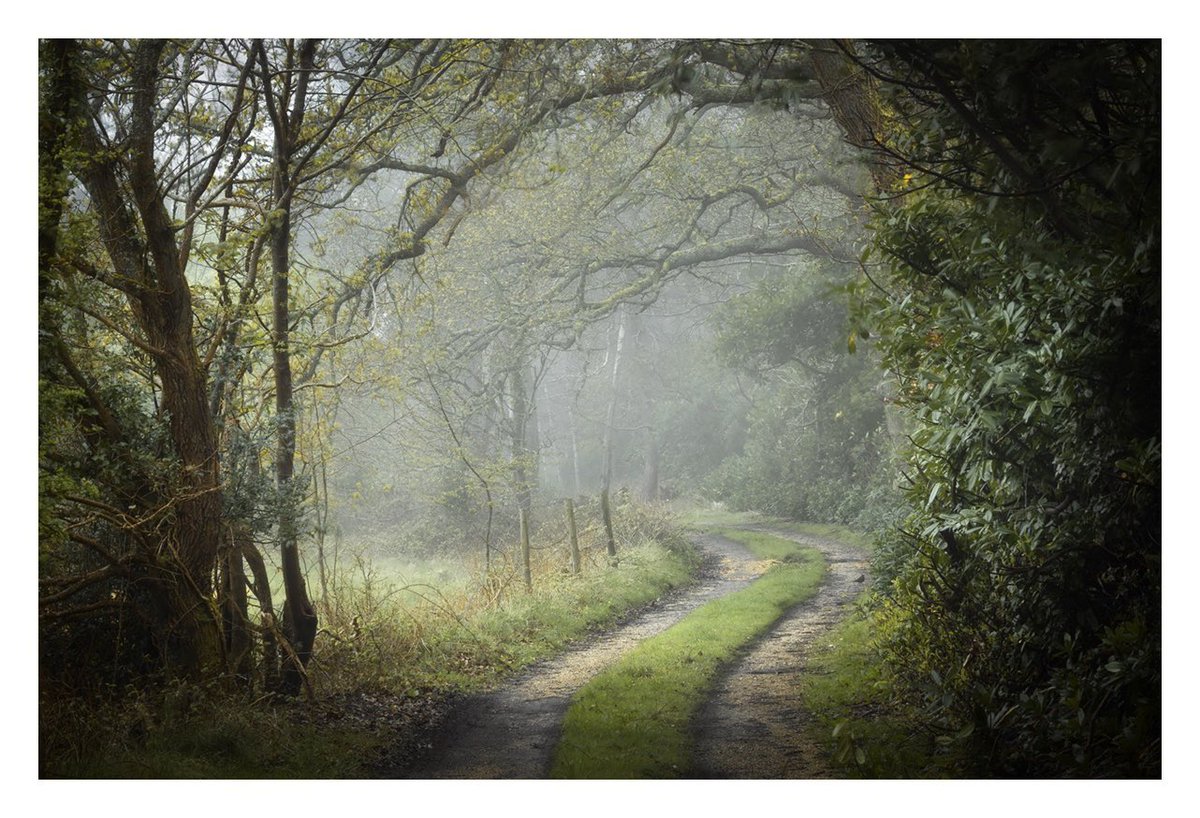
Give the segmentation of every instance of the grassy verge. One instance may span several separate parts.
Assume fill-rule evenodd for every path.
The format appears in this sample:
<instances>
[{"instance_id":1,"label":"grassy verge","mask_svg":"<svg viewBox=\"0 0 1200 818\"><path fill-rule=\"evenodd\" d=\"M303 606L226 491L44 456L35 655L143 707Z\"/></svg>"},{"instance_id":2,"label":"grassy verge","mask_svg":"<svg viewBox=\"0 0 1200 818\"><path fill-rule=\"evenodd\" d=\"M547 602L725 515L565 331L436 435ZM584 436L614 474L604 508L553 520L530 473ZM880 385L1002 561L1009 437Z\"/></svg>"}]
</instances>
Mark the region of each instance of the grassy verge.
<instances>
[{"instance_id":1,"label":"grassy verge","mask_svg":"<svg viewBox=\"0 0 1200 818\"><path fill-rule=\"evenodd\" d=\"M731 531L725 535L740 540L762 558L782 561L749 587L703 606L663 633L642 643L578 692L564 720L563 737L556 752L552 776L562 778L667 778L686 774L690 767L691 739L688 725L723 664L729 661L740 647L769 628L786 610L814 593L826 568L818 552L759 532Z\"/></svg>"},{"instance_id":2,"label":"grassy verge","mask_svg":"<svg viewBox=\"0 0 1200 818\"><path fill-rule=\"evenodd\" d=\"M940 778L954 775L961 765L937 743L936 737L918 728L918 720L909 716L905 706L896 700L886 666L875 644L878 637L879 613L868 605L840 624L811 658L801 693L805 705L814 716L813 738L829 747L831 758L843 775L852 778Z\"/></svg>"},{"instance_id":3,"label":"grassy verge","mask_svg":"<svg viewBox=\"0 0 1200 818\"><path fill-rule=\"evenodd\" d=\"M376 687L404 694L418 691L469 692L486 687L509 673L554 652L593 629L609 625L628 612L689 581L697 562L691 548L670 547L648 540L622 549L619 569L602 565L577 576L546 571L537 579L533 593L511 585L496 598L487 593L470 595L441 593L431 587L359 589L338 620L330 622L330 635L315 658L312 674L319 688L330 692Z\"/></svg>"}]
</instances>

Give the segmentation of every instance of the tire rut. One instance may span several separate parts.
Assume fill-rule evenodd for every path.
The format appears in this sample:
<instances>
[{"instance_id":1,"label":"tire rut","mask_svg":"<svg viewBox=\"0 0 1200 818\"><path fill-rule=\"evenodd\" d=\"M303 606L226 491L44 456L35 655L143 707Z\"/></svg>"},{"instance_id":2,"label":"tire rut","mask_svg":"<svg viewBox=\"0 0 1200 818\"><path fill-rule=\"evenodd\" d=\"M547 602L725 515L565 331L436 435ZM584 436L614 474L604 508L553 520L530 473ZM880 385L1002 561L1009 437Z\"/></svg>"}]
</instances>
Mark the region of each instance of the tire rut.
<instances>
[{"instance_id":1,"label":"tire rut","mask_svg":"<svg viewBox=\"0 0 1200 818\"><path fill-rule=\"evenodd\" d=\"M697 583L673 593L623 626L575 644L556 657L533 664L514 679L489 692L464 698L451 710L442 726L438 728L429 751L403 768L389 771L388 777L425 779L442 778L491 779L547 778L553 754L561 732L561 725L574 693L594 676L640 642L664 630L701 605L748 585L769 567L740 544L712 534L693 535L693 542L704 556Z\"/></svg>"},{"instance_id":2,"label":"tire rut","mask_svg":"<svg viewBox=\"0 0 1200 818\"><path fill-rule=\"evenodd\" d=\"M694 722L695 748L693 777L702 778L739 779L832 778L827 749L808 738L811 718L801 699L800 681L807 668L809 654L820 638L843 619L869 580L867 555L861 549L834 541L765 527L747 526L751 530L757 530L819 549L825 558L829 568L815 596L797 605L727 668Z\"/></svg>"}]
</instances>

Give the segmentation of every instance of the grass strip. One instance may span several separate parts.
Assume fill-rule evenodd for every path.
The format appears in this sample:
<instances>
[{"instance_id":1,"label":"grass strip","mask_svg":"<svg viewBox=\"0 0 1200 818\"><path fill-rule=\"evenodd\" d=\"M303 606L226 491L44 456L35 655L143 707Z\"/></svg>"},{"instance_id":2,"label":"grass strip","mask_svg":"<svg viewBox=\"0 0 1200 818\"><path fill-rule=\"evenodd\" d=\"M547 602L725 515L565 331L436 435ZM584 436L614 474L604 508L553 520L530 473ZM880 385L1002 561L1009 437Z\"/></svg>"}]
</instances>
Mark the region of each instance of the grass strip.
<instances>
[{"instance_id":1,"label":"grass strip","mask_svg":"<svg viewBox=\"0 0 1200 818\"><path fill-rule=\"evenodd\" d=\"M818 538L834 540L858 547L869 553L874 551L874 541L868 536L841 524L814 523L780 520L770 520L764 523L772 527Z\"/></svg>"},{"instance_id":2,"label":"grass strip","mask_svg":"<svg viewBox=\"0 0 1200 818\"><path fill-rule=\"evenodd\" d=\"M768 629L786 610L814 594L826 568L820 552L764 533L729 530L721 534L741 542L761 557L781 561L749 587L704 605L661 634L643 642L578 692L567 714L551 774L555 778L670 778L687 774L691 765L692 739L689 728L692 717L703 702L722 666L733 658L738 649Z\"/></svg>"},{"instance_id":3,"label":"grass strip","mask_svg":"<svg viewBox=\"0 0 1200 818\"><path fill-rule=\"evenodd\" d=\"M859 547L869 552L874 551L874 543L869 536L841 524L804 522L768 516L752 511L731 511L723 508L703 507L682 507L677 512L678 523L691 529L721 533L727 536L731 527L761 526L826 539L831 539Z\"/></svg>"}]
</instances>

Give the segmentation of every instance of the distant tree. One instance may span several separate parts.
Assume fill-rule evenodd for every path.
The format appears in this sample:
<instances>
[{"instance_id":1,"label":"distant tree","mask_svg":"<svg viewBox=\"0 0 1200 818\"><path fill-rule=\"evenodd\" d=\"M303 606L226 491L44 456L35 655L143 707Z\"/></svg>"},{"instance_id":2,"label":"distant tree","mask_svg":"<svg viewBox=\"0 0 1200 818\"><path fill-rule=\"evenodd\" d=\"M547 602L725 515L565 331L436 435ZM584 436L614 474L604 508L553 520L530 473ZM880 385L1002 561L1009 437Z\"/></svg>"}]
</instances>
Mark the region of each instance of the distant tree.
<instances>
[{"instance_id":1,"label":"distant tree","mask_svg":"<svg viewBox=\"0 0 1200 818\"><path fill-rule=\"evenodd\" d=\"M806 272L767 277L753 290L728 300L717 313L720 330L715 347L719 358L735 371L746 374L754 405L749 412L746 449L711 478L710 490L735 505L798 519L876 525L886 504L892 465L884 412L886 394L876 358L868 348L851 352L858 340L852 328L846 289L854 273L852 266L824 261Z\"/></svg>"}]
</instances>

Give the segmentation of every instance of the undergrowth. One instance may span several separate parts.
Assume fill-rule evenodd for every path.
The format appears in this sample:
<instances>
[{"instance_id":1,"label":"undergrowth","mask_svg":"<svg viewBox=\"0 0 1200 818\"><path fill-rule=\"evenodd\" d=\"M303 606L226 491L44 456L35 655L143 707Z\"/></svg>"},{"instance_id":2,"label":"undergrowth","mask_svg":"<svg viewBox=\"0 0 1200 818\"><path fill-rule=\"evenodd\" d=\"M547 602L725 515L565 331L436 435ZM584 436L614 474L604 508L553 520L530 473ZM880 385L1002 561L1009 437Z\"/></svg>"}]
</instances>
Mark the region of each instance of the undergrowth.
<instances>
[{"instance_id":1,"label":"undergrowth","mask_svg":"<svg viewBox=\"0 0 1200 818\"><path fill-rule=\"evenodd\" d=\"M343 729L296 723L285 710L228 698L227 690L175 681L157 689L127 690L124 695L100 702L78 698L41 702L39 771L42 778L247 779L274 778L342 778L359 776L362 759L375 755L385 738L379 731Z\"/></svg>"},{"instance_id":2,"label":"undergrowth","mask_svg":"<svg viewBox=\"0 0 1200 818\"><path fill-rule=\"evenodd\" d=\"M466 572L427 577L410 570L401 575L364 557L349 560L328 576L324 594L316 594L321 626L308 672L315 700L367 693L416 698L477 690L621 617L691 579L699 560L693 549L662 512L631 505L618 506L613 517L620 564L610 567L597 525L581 518L580 544L584 559L580 575L570 573L563 532L549 519L534 542L532 591L525 588L519 566L499 555L489 572L468 564ZM39 770L42 777L131 778L332 778L362 775L363 766L389 739L385 729L319 727L292 716L306 708L301 702L280 707L261 694L254 700L227 687L148 683L118 691L98 688L86 697L56 695L52 684L43 684L39 724Z\"/></svg>"}]
</instances>

